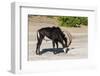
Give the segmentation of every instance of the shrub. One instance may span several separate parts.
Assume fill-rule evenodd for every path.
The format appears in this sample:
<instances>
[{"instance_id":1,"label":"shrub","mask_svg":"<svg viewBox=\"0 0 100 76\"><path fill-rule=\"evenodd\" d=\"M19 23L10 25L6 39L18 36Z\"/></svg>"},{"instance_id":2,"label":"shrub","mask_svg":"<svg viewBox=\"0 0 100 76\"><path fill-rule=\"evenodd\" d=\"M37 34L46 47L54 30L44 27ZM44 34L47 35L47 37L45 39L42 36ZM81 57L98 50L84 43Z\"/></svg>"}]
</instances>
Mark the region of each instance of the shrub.
<instances>
[{"instance_id":1,"label":"shrub","mask_svg":"<svg viewBox=\"0 0 100 76\"><path fill-rule=\"evenodd\" d=\"M68 16L60 16L59 18L58 16L58 21L60 26L75 27L73 26L80 25L88 25L88 18L86 17L80 17Z\"/></svg>"}]
</instances>

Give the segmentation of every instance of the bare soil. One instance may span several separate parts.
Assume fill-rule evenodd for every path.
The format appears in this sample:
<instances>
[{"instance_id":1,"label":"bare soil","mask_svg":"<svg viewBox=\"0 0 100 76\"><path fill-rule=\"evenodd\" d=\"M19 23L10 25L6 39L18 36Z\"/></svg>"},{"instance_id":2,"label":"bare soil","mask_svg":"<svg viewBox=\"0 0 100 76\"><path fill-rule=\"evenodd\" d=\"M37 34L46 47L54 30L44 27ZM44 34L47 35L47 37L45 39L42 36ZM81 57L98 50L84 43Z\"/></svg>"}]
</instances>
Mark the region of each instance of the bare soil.
<instances>
[{"instance_id":1,"label":"bare soil","mask_svg":"<svg viewBox=\"0 0 100 76\"><path fill-rule=\"evenodd\" d=\"M79 28L74 28L64 27L60 27L65 33L65 35L67 31L71 33L72 37L72 44L70 45L68 53L64 53L62 49L62 45L60 43L59 45L59 49L55 49L59 51L58 52L55 56L55 54L53 54L53 50L56 50L52 48L52 43L51 41L47 41L47 43L44 39L41 46L42 53L43 51L42 55L36 55L35 50L36 52L36 45L37 41L36 34L37 30L43 27L47 27L58 26L57 21L54 20L50 18L49 19L45 17L42 17L42 18L38 16L37 17L33 16L30 17L29 18L29 22L28 27L29 25L29 30L28 39L29 37L28 44L29 48L28 49L29 54L28 58L30 61L35 60L51 60L66 59L74 59L87 58L88 56L88 30L87 26L83 26Z\"/></svg>"}]
</instances>

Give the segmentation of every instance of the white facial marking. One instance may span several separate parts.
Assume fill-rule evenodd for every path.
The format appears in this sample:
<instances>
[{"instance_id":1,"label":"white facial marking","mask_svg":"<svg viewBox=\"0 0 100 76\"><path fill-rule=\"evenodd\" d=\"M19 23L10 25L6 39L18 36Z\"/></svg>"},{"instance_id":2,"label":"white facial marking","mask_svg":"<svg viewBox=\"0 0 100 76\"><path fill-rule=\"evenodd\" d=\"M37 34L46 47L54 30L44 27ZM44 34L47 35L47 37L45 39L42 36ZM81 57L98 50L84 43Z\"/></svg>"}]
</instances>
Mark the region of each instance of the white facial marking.
<instances>
[{"instance_id":1,"label":"white facial marking","mask_svg":"<svg viewBox=\"0 0 100 76\"><path fill-rule=\"evenodd\" d=\"M63 51L66 52L67 48L64 48Z\"/></svg>"}]
</instances>

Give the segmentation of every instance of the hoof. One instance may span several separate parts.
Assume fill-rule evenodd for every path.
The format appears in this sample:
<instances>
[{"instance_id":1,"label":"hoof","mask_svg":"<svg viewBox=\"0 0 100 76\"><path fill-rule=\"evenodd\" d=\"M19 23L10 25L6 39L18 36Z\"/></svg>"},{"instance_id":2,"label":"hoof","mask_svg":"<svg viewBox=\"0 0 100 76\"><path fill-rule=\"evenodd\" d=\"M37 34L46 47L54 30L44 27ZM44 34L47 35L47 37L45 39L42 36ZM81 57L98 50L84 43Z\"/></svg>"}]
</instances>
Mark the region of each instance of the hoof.
<instances>
[{"instance_id":1,"label":"hoof","mask_svg":"<svg viewBox=\"0 0 100 76\"><path fill-rule=\"evenodd\" d=\"M37 54L36 52L36 55L42 55L39 53Z\"/></svg>"},{"instance_id":2,"label":"hoof","mask_svg":"<svg viewBox=\"0 0 100 76\"><path fill-rule=\"evenodd\" d=\"M37 53L36 51L36 55L40 55L40 52Z\"/></svg>"},{"instance_id":3,"label":"hoof","mask_svg":"<svg viewBox=\"0 0 100 76\"><path fill-rule=\"evenodd\" d=\"M39 55L39 53L36 53L36 55Z\"/></svg>"}]
</instances>

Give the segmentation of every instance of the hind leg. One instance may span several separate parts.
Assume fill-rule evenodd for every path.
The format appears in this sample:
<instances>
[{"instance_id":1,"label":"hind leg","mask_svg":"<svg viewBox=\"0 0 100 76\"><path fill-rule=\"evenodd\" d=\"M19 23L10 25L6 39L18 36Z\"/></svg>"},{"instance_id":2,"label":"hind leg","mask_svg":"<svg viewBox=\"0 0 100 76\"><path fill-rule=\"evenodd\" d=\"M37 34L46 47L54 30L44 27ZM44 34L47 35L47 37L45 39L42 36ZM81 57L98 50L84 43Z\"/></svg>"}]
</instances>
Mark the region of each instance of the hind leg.
<instances>
[{"instance_id":1,"label":"hind leg","mask_svg":"<svg viewBox=\"0 0 100 76\"><path fill-rule=\"evenodd\" d=\"M42 41L44 37L44 36L40 34L40 38L39 36L36 49L36 54L39 55L40 55L40 48Z\"/></svg>"},{"instance_id":2,"label":"hind leg","mask_svg":"<svg viewBox=\"0 0 100 76\"><path fill-rule=\"evenodd\" d=\"M36 52L37 55L40 55L40 48L42 41L43 40L39 40L37 43Z\"/></svg>"}]
</instances>

